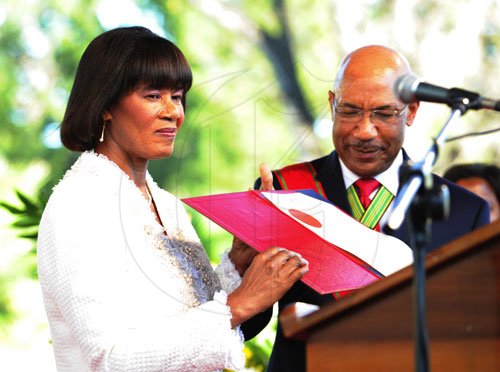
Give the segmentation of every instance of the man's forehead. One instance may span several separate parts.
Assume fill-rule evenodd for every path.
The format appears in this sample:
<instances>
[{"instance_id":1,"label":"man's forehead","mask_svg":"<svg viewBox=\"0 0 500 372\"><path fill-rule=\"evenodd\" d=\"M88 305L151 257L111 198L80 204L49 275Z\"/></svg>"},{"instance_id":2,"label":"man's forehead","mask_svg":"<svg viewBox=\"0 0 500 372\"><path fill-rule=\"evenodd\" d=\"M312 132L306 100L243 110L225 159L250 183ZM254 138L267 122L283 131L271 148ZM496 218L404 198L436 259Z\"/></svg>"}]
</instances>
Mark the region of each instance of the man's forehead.
<instances>
[{"instance_id":1,"label":"man's forehead","mask_svg":"<svg viewBox=\"0 0 500 372\"><path fill-rule=\"evenodd\" d=\"M336 91L341 84L350 80L370 79L374 79L381 83L387 84L391 86L399 76L409 73L410 69L408 62L401 54L392 49L381 46L369 46L358 49L346 56L342 62L336 78L335 87Z\"/></svg>"},{"instance_id":2,"label":"man's forehead","mask_svg":"<svg viewBox=\"0 0 500 372\"><path fill-rule=\"evenodd\" d=\"M336 102L346 104L346 103L356 105L362 107L372 108L381 106L392 105L396 106L400 103L393 91L392 87L394 83L394 78L386 74L377 79L366 77L348 79L344 79L338 87L336 94Z\"/></svg>"},{"instance_id":3,"label":"man's forehead","mask_svg":"<svg viewBox=\"0 0 500 372\"><path fill-rule=\"evenodd\" d=\"M383 94L392 93L393 89L392 88L396 78L394 74L386 73L382 73L377 76L364 76L356 75L347 77L341 81L336 92L337 95L347 94L347 93L351 94L355 93L360 95L375 94Z\"/></svg>"}]
</instances>

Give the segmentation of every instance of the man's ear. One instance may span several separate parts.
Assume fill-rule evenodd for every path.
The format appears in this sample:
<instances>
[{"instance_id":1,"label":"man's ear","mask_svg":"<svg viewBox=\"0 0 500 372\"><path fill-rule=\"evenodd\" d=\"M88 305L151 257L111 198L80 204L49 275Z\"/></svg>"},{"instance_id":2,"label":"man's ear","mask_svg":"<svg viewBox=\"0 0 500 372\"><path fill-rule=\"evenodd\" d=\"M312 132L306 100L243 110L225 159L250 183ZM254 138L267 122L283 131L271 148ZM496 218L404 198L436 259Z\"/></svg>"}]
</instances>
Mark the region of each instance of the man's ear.
<instances>
[{"instance_id":1,"label":"man's ear","mask_svg":"<svg viewBox=\"0 0 500 372\"><path fill-rule=\"evenodd\" d=\"M333 105L335 101L335 94L330 90L329 89L328 93L329 109L330 107L331 117L333 121L334 110L333 112Z\"/></svg>"},{"instance_id":2,"label":"man's ear","mask_svg":"<svg viewBox=\"0 0 500 372\"><path fill-rule=\"evenodd\" d=\"M408 127L412 125L419 107L420 102L418 101L411 103L408 106L408 113L407 117L406 124Z\"/></svg>"}]
</instances>

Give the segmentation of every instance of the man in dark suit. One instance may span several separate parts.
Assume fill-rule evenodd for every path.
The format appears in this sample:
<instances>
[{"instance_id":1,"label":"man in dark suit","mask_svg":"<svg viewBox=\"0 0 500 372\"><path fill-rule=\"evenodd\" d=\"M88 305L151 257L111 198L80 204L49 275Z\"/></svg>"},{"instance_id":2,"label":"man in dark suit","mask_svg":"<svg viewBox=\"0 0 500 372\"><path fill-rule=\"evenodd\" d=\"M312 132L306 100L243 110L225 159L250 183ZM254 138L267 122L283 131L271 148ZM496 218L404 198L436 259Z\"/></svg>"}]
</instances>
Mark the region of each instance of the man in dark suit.
<instances>
[{"instance_id":1,"label":"man in dark suit","mask_svg":"<svg viewBox=\"0 0 500 372\"><path fill-rule=\"evenodd\" d=\"M334 90L329 92L329 100L333 125L333 142L336 149L331 154L311 162L290 166L272 173L261 166L262 184L259 178L255 187L263 189L301 188L307 181L339 208L361 220L362 215L373 211L375 221L371 227L378 230L386 223L392 206L392 199L399 189L398 168L408 156L402 148L406 128L412 125L419 106L418 102L405 105L394 95L392 87L397 78L412 71L405 57L395 50L382 46L372 45L355 50L343 59L334 84ZM445 184L449 187L451 208L449 219L432 223L431 239L424 249L428 252L489 222L488 207L485 201L439 177L434 175L435 184ZM279 324L268 371L305 371L305 342L285 338ZM321 295L302 282L297 282L279 302L279 311L290 303L299 302L321 305L336 299L332 294ZM268 323L272 313L270 309L241 326L247 340L251 338ZM235 243L230 255L240 272L244 272L245 267L252 254L249 249ZM366 207L363 201L362 190L364 181L375 182L375 189L370 191ZM390 234L409 244L406 223ZM375 204L375 199L383 199L384 195L384 212L376 214L382 208L375 206L371 208L369 202ZM356 217L356 209L360 209L360 216ZM354 205L353 199L358 201L358 207Z\"/></svg>"}]
</instances>

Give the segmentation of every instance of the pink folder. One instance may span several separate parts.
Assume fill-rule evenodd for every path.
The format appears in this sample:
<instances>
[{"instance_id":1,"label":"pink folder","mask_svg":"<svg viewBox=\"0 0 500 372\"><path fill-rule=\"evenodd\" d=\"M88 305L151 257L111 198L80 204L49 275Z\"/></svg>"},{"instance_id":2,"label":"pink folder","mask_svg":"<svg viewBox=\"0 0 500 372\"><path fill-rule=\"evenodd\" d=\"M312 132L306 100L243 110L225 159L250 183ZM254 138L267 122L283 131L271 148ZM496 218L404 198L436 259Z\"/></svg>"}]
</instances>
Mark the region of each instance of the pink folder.
<instances>
[{"instance_id":1,"label":"pink folder","mask_svg":"<svg viewBox=\"0 0 500 372\"><path fill-rule=\"evenodd\" d=\"M350 290L362 287L371 283L380 278L381 274L363 261L342 249L323 239L286 214L261 195L260 191L252 190L251 191L211 195L181 199L185 203L204 215L240 239L260 252L274 246L283 247L301 254L309 263L309 271L301 280L321 294ZM301 191L272 191L278 193L302 192ZM308 195L315 194L312 190L307 190Z\"/></svg>"}]
</instances>

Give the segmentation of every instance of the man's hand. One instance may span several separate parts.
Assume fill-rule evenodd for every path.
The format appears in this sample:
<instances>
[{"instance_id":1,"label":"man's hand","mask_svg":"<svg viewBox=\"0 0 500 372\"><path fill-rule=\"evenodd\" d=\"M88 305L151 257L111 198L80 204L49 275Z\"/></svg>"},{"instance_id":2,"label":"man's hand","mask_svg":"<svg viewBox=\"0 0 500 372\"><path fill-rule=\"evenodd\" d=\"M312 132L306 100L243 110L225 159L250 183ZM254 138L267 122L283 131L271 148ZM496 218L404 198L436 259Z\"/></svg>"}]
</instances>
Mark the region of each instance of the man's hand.
<instances>
[{"instance_id":1,"label":"man's hand","mask_svg":"<svg viewBox=\"0 0 500 372\"><path fill-rule=\"evenodd\" d=\"M234 237L233 240L232 247L228 255L242 278L246 270L250 265L252 263L253 259L259 252L254 249L246 244L236 237ZM262 183L261 184L260 190L267 191L274 190L273 183L273 176L271 171L265 163L261 163L259 169Z\"/></svg>"},{"instance_id":2,"label":"man's hand","mask_svg":"<svg viewBox=\"0 0 500 372\"><path fill-rule=\"evenodd\" d=\"M259 168L261 179L261 183L260 190L263 191L267 191L274 190L273 181L273 176L271 171L268 166L264 163L261 163Z\"/></svg>"}]
</instances>

